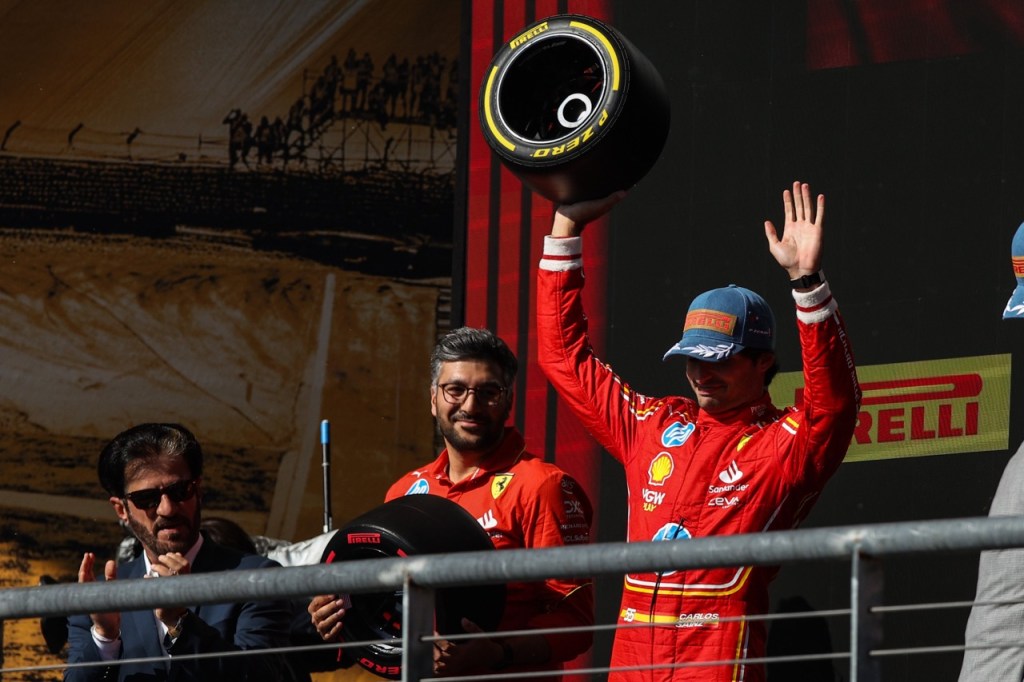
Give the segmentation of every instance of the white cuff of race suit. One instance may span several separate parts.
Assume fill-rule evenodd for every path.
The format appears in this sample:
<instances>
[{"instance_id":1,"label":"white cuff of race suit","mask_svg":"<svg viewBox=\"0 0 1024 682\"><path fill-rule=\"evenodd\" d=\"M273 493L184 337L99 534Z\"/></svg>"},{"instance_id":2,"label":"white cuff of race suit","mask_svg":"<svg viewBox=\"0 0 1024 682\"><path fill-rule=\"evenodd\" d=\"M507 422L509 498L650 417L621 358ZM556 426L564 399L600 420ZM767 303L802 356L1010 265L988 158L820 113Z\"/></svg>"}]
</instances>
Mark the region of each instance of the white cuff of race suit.
<instances>
[{"instance_id":1,"label":"white cuff of race suit","mask_svg":"<svg viewBox=\"0 0 1024 682\"><path fill-rule=\"evenodd\" d=\"M557 237L546 235L544 241L543 255L539 265L541 269L552 271L566 271L582 267L582 237Z\"/></svg>"},{"instance_id":2,"label":"white cuff of race suit","mask_svg":"<svg viewBox=\"0 0 1024 682\"><path fill-rule=\"evenodd\" d=\"M792 294L796 304L798 320L808 324L816 324L831 318L837 309L837 305L831 293L828 282L826 281L810 291L802 292L794 290Z\"/></svg>"}]
</instances>

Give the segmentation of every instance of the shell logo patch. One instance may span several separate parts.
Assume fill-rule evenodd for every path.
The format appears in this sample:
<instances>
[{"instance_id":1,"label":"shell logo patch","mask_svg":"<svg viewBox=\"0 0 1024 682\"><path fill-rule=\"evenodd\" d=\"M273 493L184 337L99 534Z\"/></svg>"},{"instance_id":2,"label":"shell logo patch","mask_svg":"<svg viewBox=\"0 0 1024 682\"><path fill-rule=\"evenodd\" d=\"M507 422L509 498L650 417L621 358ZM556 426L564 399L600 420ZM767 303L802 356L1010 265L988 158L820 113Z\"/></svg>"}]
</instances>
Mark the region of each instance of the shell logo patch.
<instances>
[{"instance_id":1,"label":"shell logo patch","mask_svg":"<svg viewBox=\"0 0 1024 682\"><path fill-rule=\"evenodd\" d=\"M649 480L650 484L656 486L663 486L665 482L672 474L674 470L674 461L669 453L663 451L656 456L651 462L648 472Z\"/></svg>"},{"instance_id":2,"label":"shell logo patch","mask_svg":"<svg viewBox=\"0 0 1024 682\"><path fill-rule=\"evenodd\" d=\"M491 483L491 490L492 498L496 500L506 491L514 475L511 473L504 473L493 476Z\"/></svg>"}]
</instances>

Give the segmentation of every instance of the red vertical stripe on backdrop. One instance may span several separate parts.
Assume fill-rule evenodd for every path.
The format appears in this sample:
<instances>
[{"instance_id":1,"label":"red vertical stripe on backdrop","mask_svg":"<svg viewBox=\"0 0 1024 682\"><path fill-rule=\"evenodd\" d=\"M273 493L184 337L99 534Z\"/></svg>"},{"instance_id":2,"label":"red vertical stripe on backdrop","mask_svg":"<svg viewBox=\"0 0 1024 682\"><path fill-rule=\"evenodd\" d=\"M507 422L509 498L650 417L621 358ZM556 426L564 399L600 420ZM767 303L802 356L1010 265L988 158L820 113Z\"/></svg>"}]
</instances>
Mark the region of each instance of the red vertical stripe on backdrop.
<instances>
[{"instance_id":1,"label":"red vertical stripe on backdrop","mask_svg":"<svg viewBox=\"0 0 1024 682\"><path fill-rule=\"evenodd\" d=\"M508 260L502 278L502 287L516 290L517 349L520 360L520 376L519 387L524 399L518 402L521 411L517 418L531 451L547 455L547 459L552 460L551 453L545 453L545 406L543 397L547 384L536 362L535 339L533 328L535 298L533 294L535 269L539 258L538 240L543 238L544 224L550 225L551 213L538 215L535 207L538 201L550 207L550 202L528 190L510 171L502 175L502 193L515 208L515 220L503 221L502 229L515 230L509 236L509 244L514 242L517 261ZM521 32L524 27L558 12L554 2L518 2L505 2L505 39L510 39ZM513 308L506 309L511 313Z\"/></svg>"},{"instance_id":2,"label":"red vertical stripe on backdrop","mask_svg":"<svg viewBox=\"0 0 1024 682\"><path fill-rule=\"evenodd\" d=\"M525 364L527 400L523 423L528 445L534 452L544 452L546 443L550 441L551 437L556 437L555 444L560 444L557 439L558 433L548 435L548 397L549 385L537 361L536 349L537 345L535 319L534 313L529 320L529 343L531 351ZM532 198L530 252L528 256L533 264L539 263L542 252L544 235L549 234L555 204L535 193ZM531 277L528 284L529 310L536 311L536 265L531 270ZM554 453L550 452L546 453L550 461L558 461L562 451L559 446ZM589 492L592 488L584 479L579 479ZM575 477L577 472L569 472ZM543 16L550 16L549 12Z\"/></svg>"},{"instance_id":3,"label":"red vertical stripe on backdrop","mask_svg":"<svg viewBox=\"0 0 1024 682\"><path fill-rule=\"evenodd\" d=\"M521 264L524 258L528 258L530 253L521 253L521 237L524 218L522 209L524 186L510 171L502 167L498 188L491 188L498 193L501 209L497 225L497 234L492 232L492 238L498 238L499 249L497 262L498 271L490 276L497 284L497 311L495 332L508 343L519 358L521 367L525 366L527 359L522 356L518 341L520 332L528 328L530 318L520 319L520 296L528 296L529 283L521 281ZM534 17L528 17L526 3L519 0L504 2L502 8L502 38L506 41L512 38L525 26L533 21ZM524 391L525 380L521 373L517 392ZM521 424L523 415L515 414L513 418Z\"/></svg>"},{"instance_id":4,"label":"red vertical stripe on backdrop","mask_svg":"<svg viewBox=\"0 0 1024 682\"><path fill-rule=\"evenodd\" d=\"M608 23L612 22L612 13L610 0L570 0L567 3L567 12L589 16Z\"/></svg>"},{"instance_id":5,"label":"red vertical stripe on backdrop","mask_svg":"<svg viewBox=\"0 0 1024 682\"><path fill-rule=\"evenodd\" d=\"M483 82L495 49L492 37L494 29L490 3L473 2L471 14L471 62L470 66L471 82L470 92L468 182L467 196L466 281L461 283L465 292L465 308L462 319L465 325L479 327L486 326L487 314L488 254L491 200L490 176L493 163L498 163L484 139L479 122L479 84Z\"/></svg>"}]
</instances>

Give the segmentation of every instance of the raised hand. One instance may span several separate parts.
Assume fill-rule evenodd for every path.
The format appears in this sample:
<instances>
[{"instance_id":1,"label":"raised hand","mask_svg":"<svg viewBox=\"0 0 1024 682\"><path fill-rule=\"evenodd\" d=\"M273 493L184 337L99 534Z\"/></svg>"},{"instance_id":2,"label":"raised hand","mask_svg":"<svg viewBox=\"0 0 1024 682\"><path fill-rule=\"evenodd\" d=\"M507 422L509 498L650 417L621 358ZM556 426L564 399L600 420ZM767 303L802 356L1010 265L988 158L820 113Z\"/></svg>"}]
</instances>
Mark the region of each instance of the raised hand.
<instances>
[{"instance_id":1,"label":"raised hand","mask_svg":"<svg viewBox=\"0 0 1024 682\"><path fill-rule=\"evenodd\" d=\"M603 198L561 205L556 209L551 234L557 237L574 237L580 234L587 223L597 219L609 212L614 206L625 198L627 193L623 191L617 191Z\"/></svg>"},{"instance_id":2,"label":"raised hand","mask_svg":"<svg viewBox=\"0 0 1024 682\"><path fill-rule=\"evenodd\" d=\"M771 220L765 220L765 231L770 251L777 261L789 274L790 280L816 273L821 267L822 245L822 227L825 204L824 195L818 195L816 208L812 200L808 183L793 182L792 192L788 189L783 192L783 202L785 221L783 234L780 238Z\"/></svg>"},{"instance_id":3,"label":"raised hand","mask_svg":"<svg viewBox=\"0 0 1024 682\"><path fill-rule=\"evenodd\" d=\"M97 634L104 639L113 640L118 638L120 634L120 612L110 612L108 613L91 613L90 615ZM95 554L87 551L83 557L78 574L78 583L94 582L96 579L94 574ZM104 566L104 576L106 581L112 581L116 579L116 563L110 559Z\"/></svg>"},{"instance_id":4,"label":"raised hand","mask_svg":"<svg viewBox=\"0 0 1024 682\"><path fill-rule=\"evenodd\" d=\"M190 574L190 562L183 554L175 552L157 556L156 560L152 562L150 572L146 577L167 577ZM159 607L153 610L156 618L161 621L169 628L175 627L187 610L186 608L179 606L172 607Z\"/></svg>"}]
</instances>

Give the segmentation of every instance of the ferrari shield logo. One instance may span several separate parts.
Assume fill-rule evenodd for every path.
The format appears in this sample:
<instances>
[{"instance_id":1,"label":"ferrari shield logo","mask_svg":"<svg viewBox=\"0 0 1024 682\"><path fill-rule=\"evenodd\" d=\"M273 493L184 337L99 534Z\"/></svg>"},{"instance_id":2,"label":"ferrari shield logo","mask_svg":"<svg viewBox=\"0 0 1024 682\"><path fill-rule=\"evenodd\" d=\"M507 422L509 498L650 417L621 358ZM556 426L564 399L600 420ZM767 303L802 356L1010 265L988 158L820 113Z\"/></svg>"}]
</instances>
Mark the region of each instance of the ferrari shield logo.
<instances>
[{"instance_id":1,"label":"ferrari shield logo","mask_svg":"<svg viewBox=\"0 0 1024 682\"><path fill-rule=\"evenodd\" d=\"M501 494L503 494L509 485L514 474L509 473L504 473L493 476L491 484L491 494L494 499L498 499Z\"/></svg>"}]
</instances>

